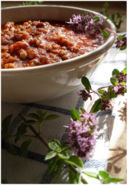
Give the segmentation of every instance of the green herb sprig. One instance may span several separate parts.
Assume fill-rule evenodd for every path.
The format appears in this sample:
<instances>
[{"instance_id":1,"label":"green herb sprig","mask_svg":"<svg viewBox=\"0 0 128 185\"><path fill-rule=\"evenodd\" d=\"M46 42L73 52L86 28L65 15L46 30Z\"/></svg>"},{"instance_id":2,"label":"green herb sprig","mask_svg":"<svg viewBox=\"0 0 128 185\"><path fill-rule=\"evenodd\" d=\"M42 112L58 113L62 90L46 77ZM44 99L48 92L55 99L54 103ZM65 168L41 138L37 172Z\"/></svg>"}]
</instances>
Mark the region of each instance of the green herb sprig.
<instances>
[{"instance_id":1,"label":"green herb sprig","mask_svg":"<svg viewBox=\"0 0 128 185\"><path fill-rule=\"evenodd\" d=\"M48 152L45 157L45 161L49 161L48 169L50 174L54 177L62 171L66 167L68 174L68 179L69 183L82 184L87 184L86 176L99 180L102 184L114 182L115 183L123 181L123 179L111 177L108 172L104 171L100 171L96 173L89 172L85 170L83 162L80 157L74 154L68 143L61 143L58 139L54 139L47 143L47 142L43 137L39 128L44 125L46 121L51 120L58 118L58 115L52 114L49 115L45 112L41 110L37 110L36 112L27 114L27 116L20 115L21 121L18 127L15 135L10 135L9 128L12 122L12 115L8 115L2 122L2 138L5 143L6 141L8 153L9 152L14 155L20 155L26 157L28 153L28 150L32 142L32 139L28 139L23 142L20 146L20 150L18 154L16 149L10 142L10 138L13 138L15 143L19 142L21 138L25 137L34 138L38 139L42 144L44 146L47 148ZM126 85L125 76L127 73L126 67L124 70L120 72L116 69L112 71L112 76L110 79L112 85L105 87L99 88L97 92L93 91L89 81L86 76L82 77L81 81L85 88L85 92L88 94L92 93L96 93L100 97L93 105L91 109L91 113L95 113L102 110L103 100L109 100L112 98L116 98L118 94L114 94L112 87L119 85L124 88L120 95L124 95L127 89L123 87ZM71 111L71 116L74 121L81 121L80 113L73 108ZM81 112L85 111L82 107ZM107 88L107 91L103 90ZM28 132L30 133L31 130L31 136Z\"/></svg>"},{"instance_id":2,"label":"green herb sprig","mask_svg":"<svg viewBox=\"0 0 128 185\"><path fill-rule=\"evenodd\" d=\"M42 1L35 1L31 0L33 1L27 1L23 2L23 5L27 6L34 5L42 5Z\"/></svg>"},{"instance_id":3,"label":"green herb sprig","mask_svg":"<svg viewBox=\"0 0 128 185\"><path fill-rule=\"evenodd\" d=\"M87 77L83 76L81 81L85 89L80 91L80 95L81 95L84 101L86 101L90 98L92 93L95 93L98 97L98 98L94 103L90 111L91 113L95 113L101 110L102 111L108 109L106 108L111 108L112 105L111 104L112 99L113 99L120 95L124 95L127 91L126 86L126 84L127 68L124 68L120 73L118 69L114 69L112 72L112 77L110 79L111 85L103 87L98 88L96 91L92 89L91 85ZM88 83L85 83L85 78L87 82L88 80ZM89 88L89 92L88 90Z\"/></svg>"},{"instance_id":4,"label":"green herb sprig","mask_svg":"<svg viewBox=\"0 0 128 185\"><path fill-rule=\"evenodd\" d=\"M64 168L64 166L66 166L68 173L68 177L69 183L82 184L87 184L87 182L85 176L96 179L103 183L118 182L122 181L124 179L117 178L113 178L109 176L108 172L104 171L99 171L97 174L90 172L84 170L84 165L82 160L77 156L73 154L71 150L67 144L61 144L59 140L55 139L51 140L47 145L46 142L42 136L38 133L34 127L34 122L31 120L27 120L22 116L21 115L22 120L22 124L25 124L28 128L35 136L49 151L45 156L45 160L49 161L48 169L50 174L54 177L61 172ZM8 132L9 131L7 125L9 126L11 124L11 120L12 116L10 115L3 120L3 125L6 124L6 126L2 128L3 138L4 139L8 140L8 152L14 155L19 155L19 154L15 148L9 142L9 137L11 137ZM30 139L23 142L20 147L20 155L24 157L27 157L27 153L32 140L31 141ZM31 112L32 117L36 118L39 115L36 113L32 114ZM20 132L20 136L24 137L26 132ZM19 137L19 132L17 132L17 133L14 137L14 138ZM37 125L36 121L35 124Z\"/></svg>"},{"instance_id":5,"label":"green herb sprig","mask_svg":"<svg viewBox=\"0 0 128 185\"><path fill-rule=\"evenodd\" d=\"M104 2L103 11L100 12L113 22L116 27L116 28L118 32L120 28L123 21L122 15L118 12L114 14L115 13L111 14L109 12L109 8L110 6L108 2L106 2L105 4Z\"/></svg>"}]
</instances>

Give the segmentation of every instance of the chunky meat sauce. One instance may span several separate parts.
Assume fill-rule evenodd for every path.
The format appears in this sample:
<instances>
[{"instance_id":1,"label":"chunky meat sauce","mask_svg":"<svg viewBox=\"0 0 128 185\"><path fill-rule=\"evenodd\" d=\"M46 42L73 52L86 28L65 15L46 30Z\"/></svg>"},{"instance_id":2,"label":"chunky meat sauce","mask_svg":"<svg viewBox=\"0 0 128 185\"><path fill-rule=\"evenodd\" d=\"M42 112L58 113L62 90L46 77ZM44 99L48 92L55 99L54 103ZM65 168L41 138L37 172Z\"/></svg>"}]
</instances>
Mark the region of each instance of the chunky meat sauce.
<instances>
[{"instance_id":1,"label":"chunky meat sauce","mask_svg":"<svg viewBox=\"0 0 128 185\"><path fill-rule=\"evenodd\" d=\"M100 44L96 38L91 38L87 37L84 33L77 33L72 30L68 25L60 23L54 23L42 21L28 21L20 24L16 24L13 22L8 22L2 26L2 31L1 35L2 35L1 41L2 45L1 47L2 53L2 68L16 68L33 66L49 64L60 62L69 59L76 57L91 51L98 47Z\"/></svg>"}]
</instances>

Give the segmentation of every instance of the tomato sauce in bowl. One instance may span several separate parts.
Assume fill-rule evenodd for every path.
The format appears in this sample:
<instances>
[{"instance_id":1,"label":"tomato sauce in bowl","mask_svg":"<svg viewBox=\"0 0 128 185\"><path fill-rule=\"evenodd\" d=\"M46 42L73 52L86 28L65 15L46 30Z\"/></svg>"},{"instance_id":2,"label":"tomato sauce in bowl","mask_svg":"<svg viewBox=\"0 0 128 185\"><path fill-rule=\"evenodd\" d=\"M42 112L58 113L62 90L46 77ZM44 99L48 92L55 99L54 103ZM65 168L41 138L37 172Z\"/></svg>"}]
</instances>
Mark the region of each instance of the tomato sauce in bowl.
<instances>
[{"instance_id":1,"label":"tomato sauce in bowl","mask_svg":"<svg viewBox=\"0 0 128 185\"><path fill-rule=\"evenodd\" d=\"M36 66L40 65L51 64L59 62L76 57L89 52L95 49L104 42L100 41L94 37L88 37L83 33L78 33L72 30L70 26L64 23L58 22L35 21L27 21L22 23L16 24L13 22L8 22L2 26L2 36L1 40L2 44L1 48L2 54L2 68L16 68Z\"/></svg>"}]
</instances>

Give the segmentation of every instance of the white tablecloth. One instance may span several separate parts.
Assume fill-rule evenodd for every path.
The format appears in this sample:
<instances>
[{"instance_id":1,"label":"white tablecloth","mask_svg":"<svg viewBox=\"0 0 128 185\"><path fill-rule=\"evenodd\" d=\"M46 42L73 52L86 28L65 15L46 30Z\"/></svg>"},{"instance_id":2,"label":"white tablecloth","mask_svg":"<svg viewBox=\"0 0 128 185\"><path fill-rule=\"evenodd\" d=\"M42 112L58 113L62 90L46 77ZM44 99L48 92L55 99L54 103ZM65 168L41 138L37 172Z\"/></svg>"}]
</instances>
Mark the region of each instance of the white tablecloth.
<instances>
[{"instance_id":1,"label":"white tablecloth","mask_svg":"<svg viewBox=\"0 0 128 185\"><path fill-rule=\"evenodd\" d=\"M16 128L19 124L20 120L18 116L21 113L25 115L29 112L33 112L38 109L39 109L52 113L60 115L58 119L52 121L48 121L42 128L42 133L44 138L48 141L55 138L65 141L66 139L66 128L63 126L69 123L70 115L70 109L75 108L77 109L82 106L86 107L90 107L90 102L84 103L81 98L76 93L80 91L78 88L76 91L66 95L60 98L45 103L39 102L41 103L19 104L12 104L2 103L2 120L9 114L13 113L13 120L12 124L10 128L10 133L15 132ZM16 156L9 154L6 150L6 145L3 144L2 157L2 179L7 179L9 183L46 183L44 184L53 183L61 183L65 181L66 175L62 174L58 178L52 179L47 170L48 165L44 160L44 156L48 150L44 147L41 143L34 138L29 150L28 157L24 158L20 156ZM85 168L89 171L91 170L96 171L100 169L105 169L107 164L107 159L109 143L113 127L114 115L112 115L112 110L108 110L104 112L99 112L97 115L99 130L99 134L95 150L92 156L89 160L85 162ZM111 76L112 70L116 68L121 70L125 67L126 63L126 51L121 51L113 46L100 64L96 69L90 78L92 86L95 88L106 85L109 85L109 81ZM23 137L22 141L17 144L13 143L18 151L18 146L24 139ZM79 88L83 90L83 85Z\"/></svg>"}]
</instances>

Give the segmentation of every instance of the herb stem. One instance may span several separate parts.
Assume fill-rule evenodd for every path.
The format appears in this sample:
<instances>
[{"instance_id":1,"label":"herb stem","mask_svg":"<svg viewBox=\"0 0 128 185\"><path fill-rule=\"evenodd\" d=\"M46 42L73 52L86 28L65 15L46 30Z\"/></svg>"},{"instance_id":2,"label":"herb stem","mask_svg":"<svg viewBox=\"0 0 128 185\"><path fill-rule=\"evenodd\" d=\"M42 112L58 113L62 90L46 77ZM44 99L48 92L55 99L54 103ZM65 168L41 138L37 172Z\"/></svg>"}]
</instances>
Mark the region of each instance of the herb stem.
<instances>
[{"instance_id":1,"label":"herb stem","mask_svg":"<svg viewBox=\"0 0 128 185\"><path fill-rule=\"evenodd\" d=\"M37 132L33 126L29 125L28 126L30 129L41 142L45 145L47 149L50 149L47 143L44 139L44 138L40 136L38 132ZM68 164L63 160L63 162L69 169L75 173L77 173L77 171L72 165ZM22 120L26 123L26 120L22 114L18 115L20 116ZM82 181L87 183L83 177L82 176ZM58 155L57 157L59 158Z\"/></svg>"},{"instance_id":2,"label":"herb stem","mask_svg":"<svg viewBox=\"0 0 128 185\"><path fill-rule=\"evenodd\" d=\"M110 33L112 33L116 36L118 36L118 34L107 27L104 29Z\"/></svg>"},{"instance_id":3,"label":"herb stem","mask_svg":"<svg viewBox=\"0 0 128 185\"><path fill-rule=\"evenodd\" d=\"M98 90L110 87L109 84L108 86L104 86L97 89Z\"/></svg>"},{"instance_id":4,"label":"herb stem","mask_svg":"<svg viewBox=\"0 0 128 185\"><path fill-rule=\"evenodd\" d=\"M72 172L77 173L78 172L72 165L68 164L63 160L63 162ZM84 184L88 184L86 180L82 177L81 176L81 180Z\"/></svg>"},{"instance_id":5,"label":"herb stem","mask_svg":"<svg viewBox=\"0 0 128 185\"><path fill-rule=\"evenodd\" d=\"M38 133L34 128L33 126L29 125L29 127L31 130L35 135L35 137L36 135L38 139L49 149L49 147L47 143Z\"/></svg>"},{"instance_id":6,"label":"herb stem","mask_svg":"<svg viewBox=\"0 0 128 185\"><path fill-rule=\"evenodd\" d=\"M72 166L68 164L64 161L63 161L66 166L72 171L75 173L77 173L77 170Z\"/></svg>"},{"instance_id":7,"label":"herb stem","mask_svg":"<svg viewBox=\"0 0 128 185\"><path fill-rule=\"evenodd\" d=\"M40 128L40 124L38 127L38 132L40 136L41 129Z\"/></svg>"},{"instance_id":8,"label":"herb stem","mask_svg":"<svg viewBox=\"0 0 128 185\"><path fill-rule=\"evenodd\" d=\"M91 93L95 93L96 95L100 97L100 96L96 91L92 90L91 89Z\"/></svg>"},{"instance_id":9,"label":"herb stem","mask_svg":"<svg viewBox=\"0 0 128 185\"><path fill-rule=\"evenodd\" d=\"M30 129L35 135L46 147L47 148L49 149L49 147L47 143L44 139L44 138L41 137L38 133L33 126L29 125L28 126ZM21 119L25 122L26 122L26 120L22 114L20 114Z\"/></svg>"}]
</instances>

